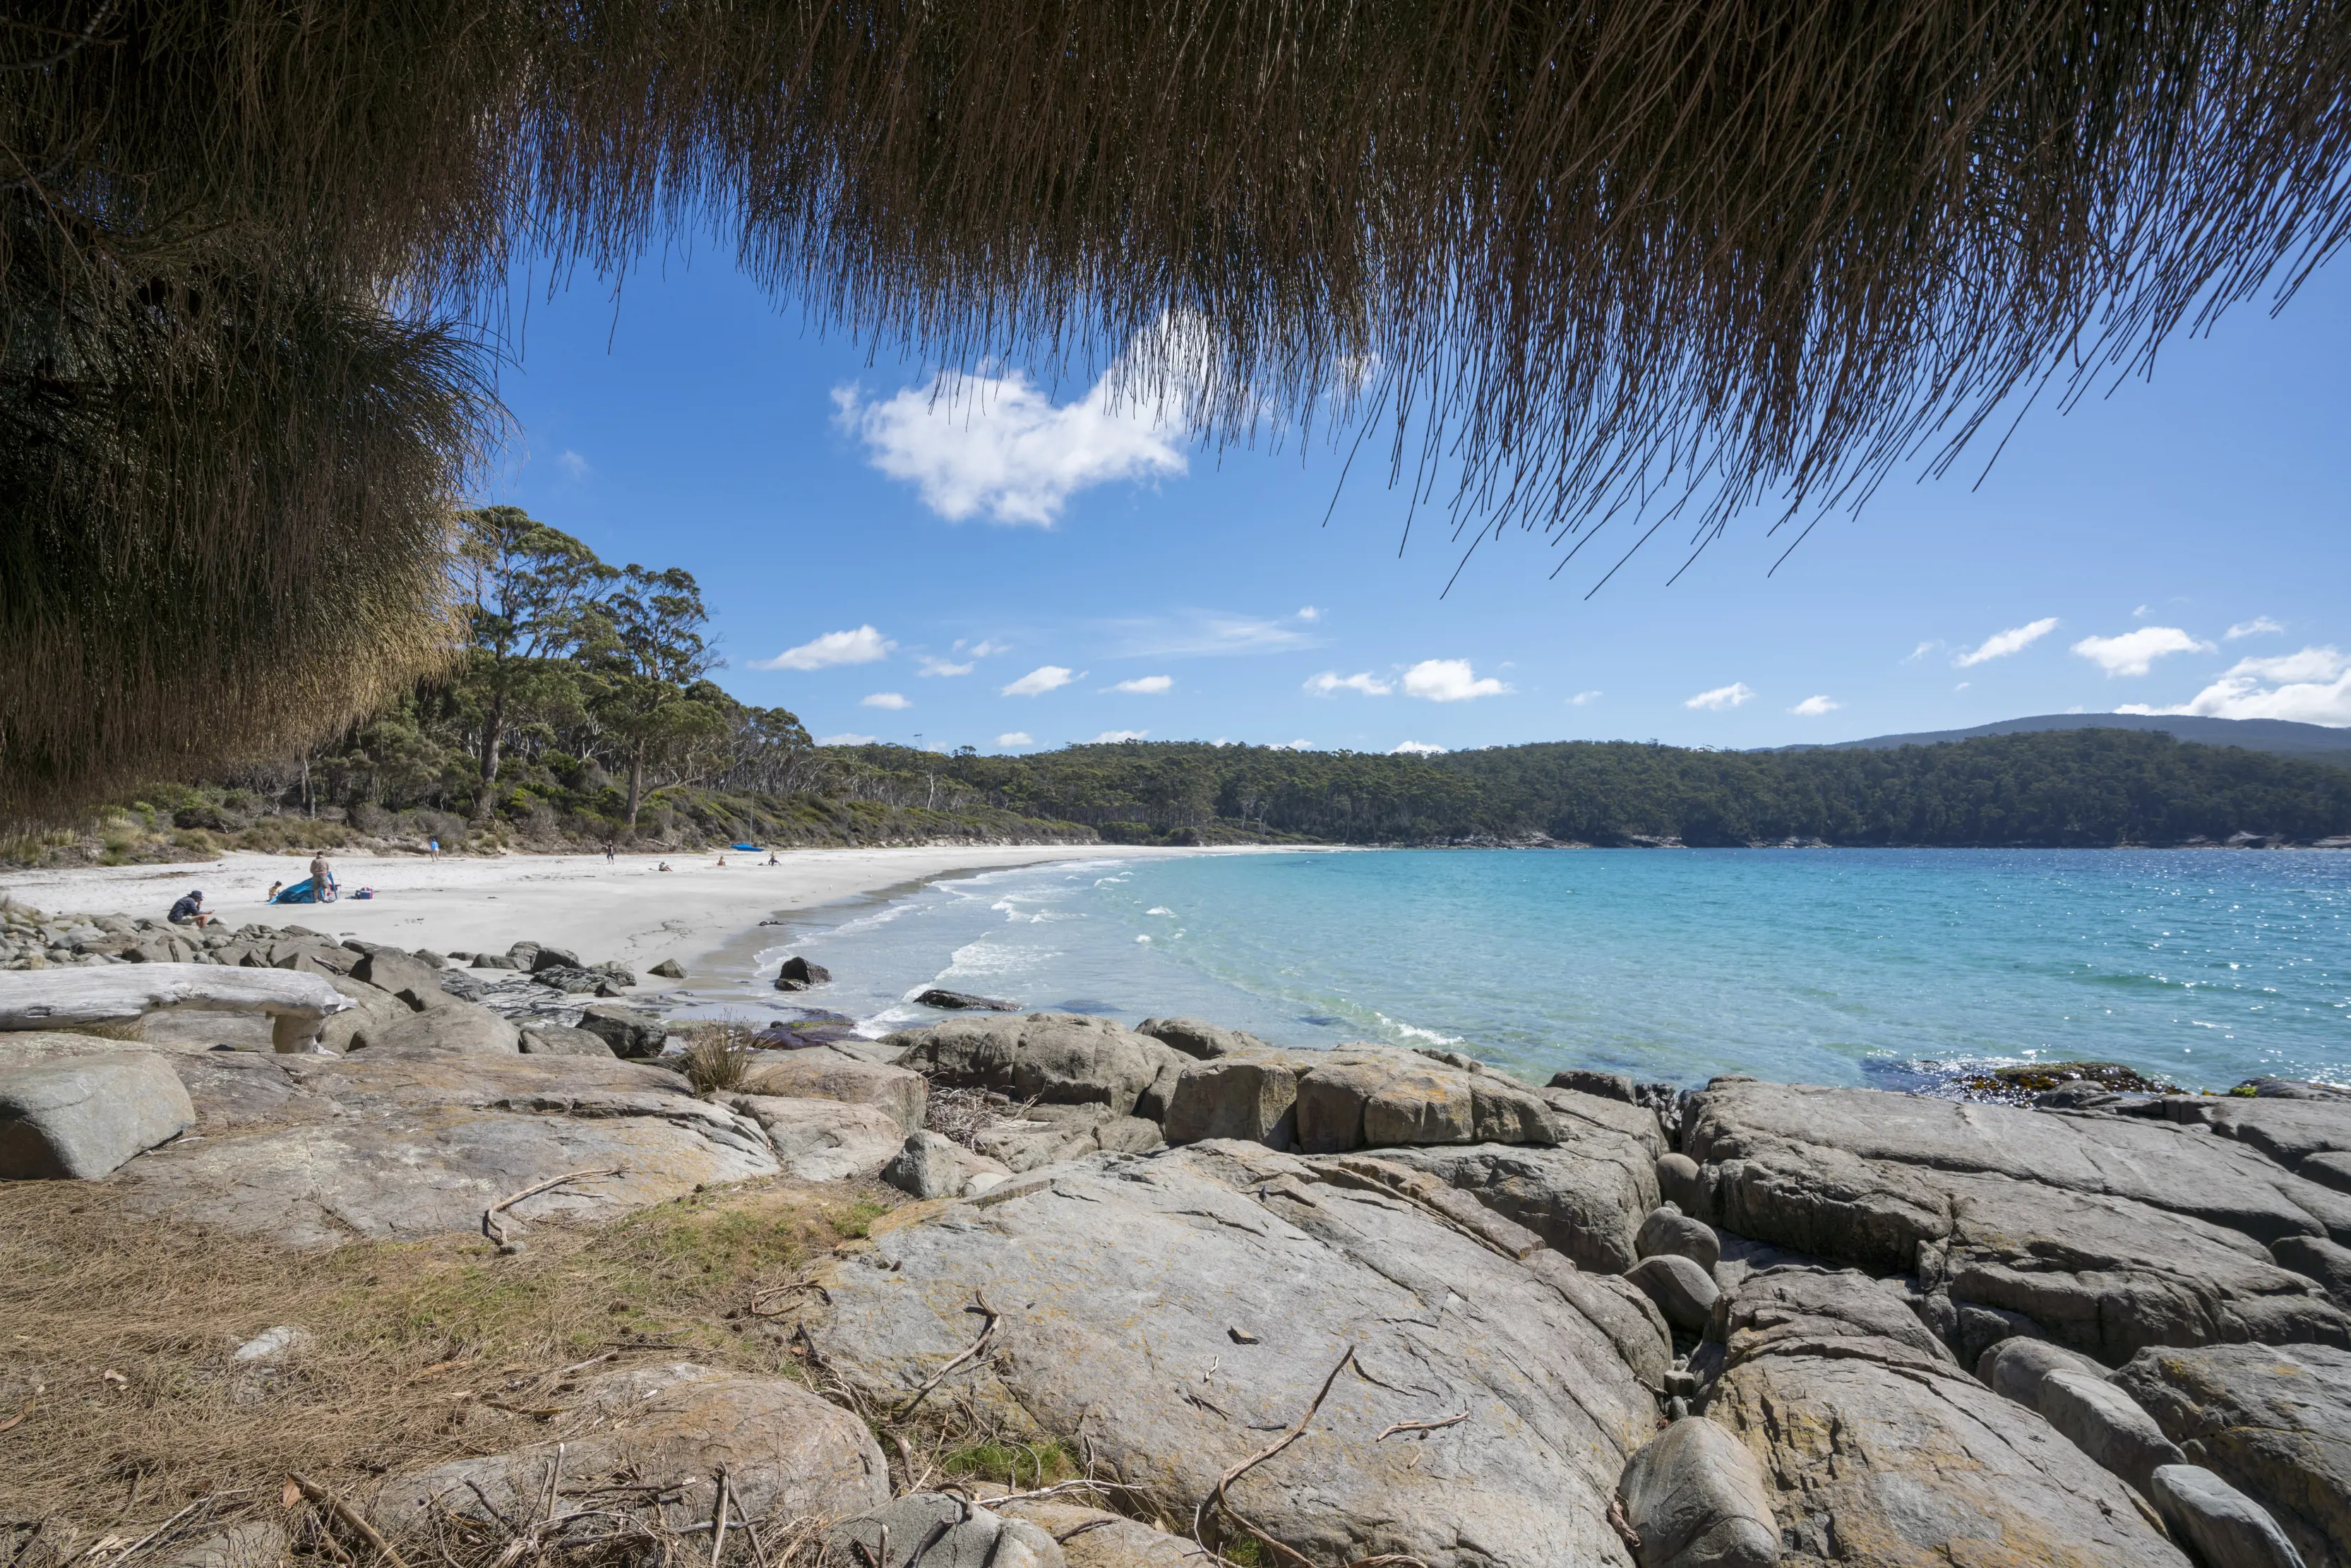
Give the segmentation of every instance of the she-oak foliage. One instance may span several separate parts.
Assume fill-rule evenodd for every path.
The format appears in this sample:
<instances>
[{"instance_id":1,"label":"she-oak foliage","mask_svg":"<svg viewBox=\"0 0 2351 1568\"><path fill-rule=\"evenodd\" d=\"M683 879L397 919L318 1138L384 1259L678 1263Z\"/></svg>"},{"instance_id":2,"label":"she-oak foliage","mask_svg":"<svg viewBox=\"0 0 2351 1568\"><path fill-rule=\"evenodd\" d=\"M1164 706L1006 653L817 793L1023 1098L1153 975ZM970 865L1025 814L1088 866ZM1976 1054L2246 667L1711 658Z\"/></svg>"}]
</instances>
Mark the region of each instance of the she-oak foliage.
<instances>
[{"instance_id":1,"label":"she-oak foliage","mask_svg":"<svg viewBox=\"0 0 2351 1568\"><path fill-rule=\"evenodd\" d=\"M1009 353L1071 367L1119 358L1123 386L1226 438L1325 419L1386 431L1392 479L1446 472L1463 538L1520 523L1583 546L1613 517L1653 528L1681 515L1696 546L1740 507L1856 504L1905 453L1946 450L2012 389L2139 366L2164 338L2270 286L2289 293L2351 225L2351 10L2337 0L56 0L0 17L0 825L68 815L138 777L189 777L315 742L466 655L455 511L475 463L501 434L485 340L517 256L612 276L673 236L714 229L761 285L940 364ZM676 713L635 712L648 747L675 740Z\"/></svg>"}]
</instances>

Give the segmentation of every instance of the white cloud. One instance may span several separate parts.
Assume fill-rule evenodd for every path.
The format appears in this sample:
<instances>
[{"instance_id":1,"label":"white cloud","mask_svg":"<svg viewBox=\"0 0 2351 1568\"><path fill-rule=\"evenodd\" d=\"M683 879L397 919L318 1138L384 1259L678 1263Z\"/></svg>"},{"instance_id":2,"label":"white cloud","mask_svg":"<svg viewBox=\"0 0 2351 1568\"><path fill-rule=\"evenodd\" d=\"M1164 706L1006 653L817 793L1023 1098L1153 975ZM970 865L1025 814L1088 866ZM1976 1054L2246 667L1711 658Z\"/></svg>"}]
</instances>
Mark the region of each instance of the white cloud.
<instances>
[{"instance_id":1,"label":"white cloud","mask_svg":"<svg viewBox=\"0 0 2351 1568\"><path fill-rule=\"evenodd\" d=\"M2058 618L2047 617L1992 634L1975 649L1959 653L1952 662L1955 668L1965 668L2019 653L2053 631L2060 624Z\"/></svg>"},{"instance_id":2,"label":"white cloud","mask_svg":"<svg viewBox=\"0 0 2351 1568\"><path fill-rule=\"evenodd\" d=\"M2071 651L2100 665L2109 677L2147 675L2153 660L2172 653L2213 651L2213 645L2198 640L2179 628L2150 626L2112 637L2088 636L2074 643Z\"/></svg>"},{"instance_id":3,"label":"white cloud","mask_svg":"<svg viewBox=\"0 0 2351 1568\"><path fill-rule=\"evenodd\" d=\"M974 658L985 658L1008 651L1008 644L992 640L984 640L969 647L968 651ZM964 645L958 641L956 647L960 650Z\"/></svg>"},{"instance_id":4,"label":"white cloud","mask_svg":"<svg viewBox=\"0 0 2351 1568\"><path fill-rule=\"evenodd\" d=\"M2351 726L2351 658L2332 646L2311 646L2292 654L2242 660L2183 705L2165 707L2134 705L2118 707L2119 712L2150 715L2191 715L2232 718L2274 718L2337 727Z\"/></svg>"},{"instance_id":5,"label":"white cloud","mask_svg":"<svg viewBox=\"0 0 2351 1568\"><path fill-rule=\"evenodd\" d=\"M1048 664L1038 668L1001 688L1001 695L1029 696L1040 695L1069 685L1079 676L1067 667Z\"/></svg>"},{"instance_id":6,"label":"white cloud","mask_svg":"<svg viewBox=\"0 0 2351 1568\"><path fill-rule=\"evenodd\" d=\"M1929 640L1922 640L1917 644L1912 653L1904 659L1901 663L1908 664L1917 662L1942 645L1939 642Z\"/></svg>"},{"instance_id":7,"label":"white cloud","mask_svg":"<svg viewBox=\"0 0 2351 1568\"><path fill-rule=\"evenodd\" d=\"M2265 615L2260 615L2248 622L2233 624L2224 632L2224 639L2232 641L2252 635L2285 632L2286 627Z\"/></svg>"},{"instance_id":8,"label":"white cloud","mask_svg":"<svg viewBox=\"0 0 2351 1568\"><path fill-rule=\"evenodd\" d=\"M1109 623L1123 633L1118 656L1140 658L1241 655L1307 649L1322 645L1323 639L1277 622L1221 612L1194 610L1171 616Z\"/></svg>"},{"instance_id":9,"label":"white cloud","mask_svg":"<svg viewBox=\"0 0 2351 1568\"><path fill-rule=\"evenodd\" d=\"M996 745L1000 748L1005 748L1034 745L1033 738L1028 732L1015 731L1000 735L996 739Z\"/></svg>"},{"instance_id":10,"label":"white cloud","mask_svg":"<svg viewBox=\"0 0 2351 1568\"><path fill-rule=\"evenodd\" d=\"M1406 755L1427 756L1446 754L1447 748L1439 745L1406 740L1391 748L1390 755Z\"/></svg>"},{"instance_id":11,"label":"white cloud","mask_svg":"<svg viewBox=\"0 0 2351 1568\"><path fill-rule=\"evenodd\" d=\"M1593 689L1577 693L1568 700L1571 705L1580 706L1588 706L1600 700L1604 695L1601 690Z\"/></svg>"},{"instance_id":12,"label":"white cloud","mask_svg":"<svg viewBox=\"0 0 2351 1568\"><path fill-rule=\"evenodd\" d=\"M1968 690L1971 685L1972 682L1963 681L1957 684L1954 688L1954 693Z\"/></svg>"},{"instance_id":13,"label":"white cloud","mask_svg":"<svg viewBox=\"0 0 2351 1568\"><path fill-rule=\"evenodd\" d=\"M2136 607L2132 612L2134 619L2143 619L2151 613L2151 607L2147 604L2142 604Z\"/></svg>"},{"instance_id":14,"label":"white cloud","mask_svg":"<svg viewBox=\"0 0 2351 1568\"><path fill-rule=\"evenodd\" d=\"M878 738L873 736L846 732L816 737L814 744L820 747L843 746L860 746L875 744Z\"/></svg>"},{"instance_id":15,"label":"white cloud","mask_svg":"<svg viewBox=\"0 0 2351 1568\"><path fill-rule=\"evenodd\" d=\"M1391 685L1366 672L1342 677L1334 671L1327 671L1311 677L1303 684L1303 689L1311 695L1331 696L1343 690L1352 690L1366 695L1387 695L1393 689Z\"/></svg>"},{"instance_id":16,"label":"white cloud","mask_svg":"<svg viewBox=\"0 0 2351 1568\"><path fill-rule=\"evenodd\" d=\"M959 664L932 655L922 655L920 661L920 667L916 672L919 676L938 676L950 677L969 674L975 666L970 661Z\"/></svg>"},{"instance_id":17,"label":"white cloud","mask_svg":"<svg viewBox=\"0 0 2351 1568\"><path fill-rule=\"evenodd\" d=\"M592 472L590 465L581 454L568 448L558 454L554 461L567 478L576 481L583 479Z\"/></svg>"},{"instance_id":18,"label":"white cloud","mask_svg":"<svg viewBox=\"0 0 2351 1568\"><path fill-rule=\"evenodd\" d=\"M1149 342L1140 341L1081 398L1060 405L1019 371L1003 377L943 372L923 387L904 389L890 398L867 401L854 384L833 389L837 425L865 445L872 466L893 478L915 484L925 506L952 521L984 513L994 522L1051 528L1073 494L1100 485L1186 474L1180 420L1170 415L1168 401L1122 395L1118 387L1155 387L1179 402L1186 393L1181 333L1165 327ZM1166 369L1136 371L1137 356L1158 355Z\"/></svg>"},{"instance_id":19,"label":"white cloud","mask_svg":"<svg viewBox=\"0 0 2351 1568\"><path fill-rule=\"evenodd\" d=\"M785 650L771 659L749 661L750 666L756 669L809 671L828 667L876 662L885 658L897 646L868 623L854 630L827 632L806 643Z\"/></svg>"},{"instance_id":20,"label":"white cloud","mask_svg":"<svg viewBox=\"0 0 2351 1568\"><path fill-rule=\"evenodd\" d=\"M1308 605L1301 608L1296 613L1296 618L1301 621L1311 622L1319 621L1322 612L1318 607Z\"/></svg>"},{"instance_id":21,"label":"white cloud","mask_svg":"<svg viewBox=\"0 0 2351 1568\"><path fill-rule=\"evenodd\" d=\"M1163 694L1172 689L1173 678L1164 674L1141 677L1116 683L1103 690L1113 692L1149 695Z\"/></svg>"},{"instance_id":22,"label":"white cloud","mask_svg":"<svg viewBox=\"0 0 2351 1568\"><path fill-rule=\"evenodd\" d=\"M1842 705L1826 695L1817 695L1808 697L1788 710L1791 714L1802 716L1820 716L1839 709Z\"/></svg>"},{"instance_id":23,"label":"white cloud","mask_svg":"<svg viewBox=\"0 0 2351 1568\"><path fill-rule=\"evenodd\" d=\"M1512 688L1496 678L1477 679L1470 660L1442 660L1431 659L1415 664L1404 672L1401 683L1405 695L1438 702L1460 701L1510 693Z\"/></svg>"},{"instance_id":24,"label":"white cloud","mask_svg":"<svg viewBox=\"0 0 2351 1568\"><path fill-rule=\"evenodd\" d=\"M1300 751L1315 748L1311 740L1301 738L1287 742L1269 743L1266 749Z\"/></svg>"},{"instance_id":25,"label":"white cloud","mask_svg":"<svg viewBox=\"0 0 2351 1568\"><path fill-rule=\"evenodd\" d=\"M1743 683L1734 684L1703 692L1686 701L1686 708L1721 711L1736 707L1752 699L1757 694Z\"/></svg>"},{"instance_id":26,"label":"white cloud","mask_svg":"<svg viewBox=\"0 0 2351 1568\"><path fill-rule=\"evenodd\" d=\"M913 706L908 698L901 694L893 692L878 692L861 698L861 706L889 710L903 710Z\"/></svg>"},{"instance_id":27,"label":"white cloud","mask_svg":"<svg viewBox=\"0 0 2351 1568\"><path fill-rule=\"evenodd\" d=\"M1113 744L1143 740L1147 737L1148 730L1109 730L1097 735L1089 744Z\"/></svg>"}]
</instances>

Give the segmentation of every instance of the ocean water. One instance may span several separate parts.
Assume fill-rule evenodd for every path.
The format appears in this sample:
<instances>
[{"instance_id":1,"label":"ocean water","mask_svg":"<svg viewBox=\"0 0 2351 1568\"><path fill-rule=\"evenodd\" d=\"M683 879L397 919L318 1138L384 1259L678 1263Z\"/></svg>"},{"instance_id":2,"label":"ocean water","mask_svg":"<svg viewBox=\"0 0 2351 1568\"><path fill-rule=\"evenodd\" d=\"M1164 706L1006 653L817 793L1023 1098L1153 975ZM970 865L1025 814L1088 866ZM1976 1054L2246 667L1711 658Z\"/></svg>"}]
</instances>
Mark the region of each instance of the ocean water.
<instances>
[{"instance_id":1,"label":"ocean water","mask_svg":"<svg viewBox=\"0 0 2351 1568\"><path fill-rule=\"evenodd\" d=\"M1409 851L1089 861L959 877L797 917L742 946L731 972L698 982L699 1000L714 1009L790 1013L801 1002L850 1014L870 1035L942 1016L907 999L932 985L1135 1022L1154 1014L1195 1015L1295 1046L1366 1040L1458 1049L1538 1076L1574 1064L1692 1085L1725 1071L1798 1082L1917 1086L1971 1064L2080 1059L2122 1061L2190 1087L2222 1089L2260 1073L2351 1081L2351 854L2332 852L1735 851ZM833 984L797 998L771 990L776 966L796 952L832 969Z\"/></svg>"}]
</instances>

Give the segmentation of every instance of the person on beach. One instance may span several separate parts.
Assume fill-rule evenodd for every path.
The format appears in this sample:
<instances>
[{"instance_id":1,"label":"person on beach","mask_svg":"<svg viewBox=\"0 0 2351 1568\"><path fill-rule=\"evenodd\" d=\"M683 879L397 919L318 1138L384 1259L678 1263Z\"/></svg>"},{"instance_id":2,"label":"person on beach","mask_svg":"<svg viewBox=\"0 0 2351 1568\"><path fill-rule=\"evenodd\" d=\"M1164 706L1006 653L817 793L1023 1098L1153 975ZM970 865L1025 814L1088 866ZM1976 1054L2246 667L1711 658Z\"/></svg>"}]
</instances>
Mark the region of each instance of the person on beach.
<instances>
[{"instance_id":1,"label":"person on beach","mask_svg":"<svg viewBox=\"0 0 2351 1568\"><path fill-rule=\"evenodd\" d=\"M275 903L285 883L280 880L273 882L266 895L265 902L269 903Z\"/></svg>"},{"instance_id":2,"label":"person on beach","mask_svg":"<svg viewBox=\"0 0 2351 1568\"><path fill-rule=\"evenodd\" d=\"M778 866L779 863L775 852L771 850L769 859L766 863L769 866Z\"/></svg>"},{"instance_id":3,"label":"person on beach","mask_svg":"<svg viewBox=\"0 0 2351 1568\"><path fill-rule=\"evenodd\" d=\"M609 841L604 848L605 858L608 863L613 863L616 858L614 845Z\"/></svg>"},{"instance_id":4,"label":"person on beach","mask_svg":"<svg viewBox=\"0 0 2351 1568\"><path fill-rule=\"evenodd\" d=\"M717 857L716 867L722 869L726 867L726 860L723 853Z\"/></svg>"},{"instance_id":5,"label":"person on beach","mask_svg":"<svg viewBox=\"0 0 2351 1568\"><path fill-rule=\"evenodd\" d=\"M336 888L329 862L322 852L313 857L309 866L312 884L312 895L314 902L331 902L336 895Z\"/></svg>"},{"instance_id":6,"label":"person on beach","mask_svg":"<svg viewBox=\"0 0 2351 1568\"><path fill-rule=\"evenodd\" d=\"M213 918L202 909L203 893L196 889L175 902L170 910L167 918L170 923L177 925L193 925L200 928L207 926Z\"/></svg>"},{"instance_id":7,"label":"person on beach","mask_svg":"<svg viewBox=\"0 0 2351 1568\"><path fill-rule=\"evenodd\" d=\"M440 847L437 837L434 837L428 840L428 856L430 860L437 862Z\"/></svg>"},{"instance_id":8,"label":"person on beach","mask_svg":"<svg viewBox=\"0 0 2351 1568\"><path fill-rule=\"evenodd\" d=\"M662 861L658 867L658 871L664 873L670 872L672 868L665 861Z\"/></svg>"}]
</instances>

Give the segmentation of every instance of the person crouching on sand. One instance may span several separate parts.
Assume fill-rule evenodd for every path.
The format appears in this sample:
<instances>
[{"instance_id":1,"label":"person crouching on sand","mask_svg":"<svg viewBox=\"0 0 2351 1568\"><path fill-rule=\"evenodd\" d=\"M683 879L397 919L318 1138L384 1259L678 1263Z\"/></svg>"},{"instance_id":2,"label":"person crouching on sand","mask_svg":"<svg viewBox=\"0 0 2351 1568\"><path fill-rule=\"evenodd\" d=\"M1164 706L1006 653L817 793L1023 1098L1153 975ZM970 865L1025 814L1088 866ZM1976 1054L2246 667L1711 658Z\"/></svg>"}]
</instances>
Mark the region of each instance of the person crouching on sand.
<instances>
[{"instance_id":1,"label":"person crouching on sand","mask_svg":"<svg viewBox=\"0 0 2351 1568\"><path fill-rule=\"evenodd\" d=\"M200 928L207 926L213 918L202 909L203 893L196 889L176 901L170 910L167 918L170 923L177 925L193 925Z\"/></svg>"}]
</instances>

